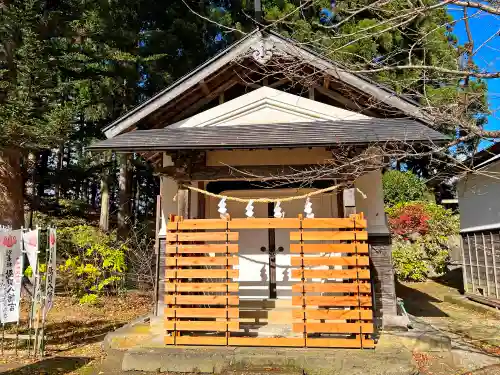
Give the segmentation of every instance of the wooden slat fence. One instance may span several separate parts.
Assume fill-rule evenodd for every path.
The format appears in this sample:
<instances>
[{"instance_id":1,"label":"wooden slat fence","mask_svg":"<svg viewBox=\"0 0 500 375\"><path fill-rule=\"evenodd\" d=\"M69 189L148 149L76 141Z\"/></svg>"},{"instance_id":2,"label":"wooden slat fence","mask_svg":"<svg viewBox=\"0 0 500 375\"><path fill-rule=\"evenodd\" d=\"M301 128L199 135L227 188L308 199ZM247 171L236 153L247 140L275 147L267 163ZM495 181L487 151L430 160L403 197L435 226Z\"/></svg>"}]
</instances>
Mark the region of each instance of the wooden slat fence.
<instances>
[{"instance_id":1,"label":"wooden slat fence","mask_svg":"<svg viewBox=\"0 0 500 375\"><path fill-rule=\"evenodd\" d=\"M183 220L174 217L167 225L166 273L165 318L165 345L229 345L229 332L239 330L239 311L238 284L234 281L238 276L238 270L232 268L238 264L237 250L238 232L230 231L227 220Z\"/></svg>"},{"instance_id":2,"label":"wooden slat fence","mask_svg":"<svg viewBox=\"0 0 500 375\"><path fill-rule=\"evenodd\" d=\"M462 266L465 292L490 298L496 300L500 300L500 230L489 230L487 231L481 231L466 233L462 233L462 257L463 261Z\"/></svg>"},{"instance_id":3,"label":"wooden slat fence","mask_svg":"<svg viewBox=\"0 0 500 375\"><path fill-rule=\"evenodd\" d=\"M257 218L224 220L215 219L183 220L179 218L172 219L167 225L167 243L165 301L165 345L212 345L373 348L373 318L366 222L362 215L354 215L349 218L334 218L304 219L300 217L287 219ZM292 287L293 337L246 337L239 329L238 272L238 231L258 228L290 228L291 278L297 282Z\"/></svg>"}]
</instances>

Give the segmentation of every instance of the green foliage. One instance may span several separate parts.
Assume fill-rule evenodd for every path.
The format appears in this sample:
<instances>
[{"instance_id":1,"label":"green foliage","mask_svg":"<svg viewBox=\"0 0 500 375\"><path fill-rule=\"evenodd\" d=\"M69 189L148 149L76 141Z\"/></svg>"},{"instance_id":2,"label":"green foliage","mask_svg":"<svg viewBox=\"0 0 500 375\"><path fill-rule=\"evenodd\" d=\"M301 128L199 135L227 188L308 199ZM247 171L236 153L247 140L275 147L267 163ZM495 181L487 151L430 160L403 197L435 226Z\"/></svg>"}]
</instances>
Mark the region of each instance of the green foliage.
<instances>
[{"instance_id":1,"label":"green foliage","mask_svg":"<svg viewBox=\"0 0 500 375\"><path fill-rule=\"evenodd\" d=\"M395 170L391 170L384 173L383 178L384 200L387 205L391 206L405 202L425 200L424 199L428 191L424 181L410 171L402 172Z\"/></svg>"},{"instance_id":2,"label":"green foliage","mask_svg":"<svg viewBox=\"0 0 500 375\"><path fill-rule=\"evenodd\" d=\"M33 275L33 269L31 265L30 265L25 269L24 273L24 277L25 276L29 278L31 278Z\"/></svg>"},{"instance_id":3,"label":"green foliage","mask_svg":"<svg viewBox=\"0 0 500 375\"><path fill-rule=\"evenodd\" d=\"M83 305L83 304L90 305L96 305L99 303L99 299L98 295L94 294L86 294L79 299L79 303Z\"/></svg>"},{"instance_id":4,"label":"green foliage","mask_svg":"<svg viewBox=\"0 0 500 375\"><path fill-rule=\"evenodd\" d=\"M396 239L398 240L393 241L393 245L392 255L395 272L398 279L406 281L421 281L425 280L428 274L429 270L425 260L425 252L420 243L410 243L412 242Z\"/></svg>"},{"instance_id":5,"label":"green foliage","mask_svg":"<svg viewBox=\"0 0 500 375\"><path fill-rule=\"evenodd\" d=\"M421 220L417 220L418 224L414 226L415 232L410 234L408 230L411 226L404 227L404 233L399 230L403 227L393 228L393 259L397 275L403 280L417 281L422 273L423 268L419 262L424 263L427 270L426 275L430 273L441 274L445 271L449 256L448 251L448 237L459 234L459 217L443 207L434 203L424 202L405 202L386 209L391 225L395 223L400 224L412 212L422 212ZM411 267L417 267L417 276L413 275L410 271ZM411 255L411 250L419 255L415 258ZM417 231L425 225L425 231Z\"/></svg>"},{"instance_id":6,"label":"green foliage","mask_svg":"<svg viewBox=\"0 0 500 375\"><path fill-rule=\"evenodd\" d=\"M58 229L58 248L59 252L65 260L63 264L59 266L60 275L67 290L80 299L80 303L91 302L103 293L116 293L122 284L126 267L126 257L127 247L117 241L115 234L108 234L90 226L76 226Z\"/></svg>"}]
</instances>

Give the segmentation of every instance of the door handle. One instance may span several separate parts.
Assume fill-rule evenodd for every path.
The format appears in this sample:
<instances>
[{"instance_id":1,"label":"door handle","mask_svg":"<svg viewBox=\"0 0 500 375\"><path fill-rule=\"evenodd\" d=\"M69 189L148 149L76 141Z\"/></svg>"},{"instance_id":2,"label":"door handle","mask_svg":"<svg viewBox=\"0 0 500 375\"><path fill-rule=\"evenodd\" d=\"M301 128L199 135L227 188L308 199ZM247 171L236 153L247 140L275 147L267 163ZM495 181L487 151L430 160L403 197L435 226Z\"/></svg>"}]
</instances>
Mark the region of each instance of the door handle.
<instances>
[{"instance_id":1,"label":"door handle","mask_svg":"<svg viewBox=\"0 0 500 375\"><path fill-rule=\"evenodd\" d=\"M267 248L266 250L266 247L263 246L260 248L261 252L266 252Z\"/></svg>"},{"instance_id":2,"label":"door handle","mask_svg":"<svg viewBox=\"0 0 500 375\"><path fill-rule=\"evenodd\" d=\"M285 249L281 246L280 247L279 246L277 250L279 251L277 252L283 252L284 250Z\"/></svg>"}]
</instances>

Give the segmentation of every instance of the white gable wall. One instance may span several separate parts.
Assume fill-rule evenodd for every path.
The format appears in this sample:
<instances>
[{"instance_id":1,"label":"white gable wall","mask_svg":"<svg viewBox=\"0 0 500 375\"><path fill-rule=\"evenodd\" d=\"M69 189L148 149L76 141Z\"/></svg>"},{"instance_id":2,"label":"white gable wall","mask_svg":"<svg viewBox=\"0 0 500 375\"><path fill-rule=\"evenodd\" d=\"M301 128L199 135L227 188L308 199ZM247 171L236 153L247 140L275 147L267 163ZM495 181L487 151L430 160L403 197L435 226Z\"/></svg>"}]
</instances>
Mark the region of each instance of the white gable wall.
<instances>
[{"instance_id":1,"label":"white gable wall","mask_svg":"<svg viewBox=\"0 0 500 375\"><path fill-rule=\"evenodd\" d=\"M309 99L267 87L263 87L256 90L174 124L169 127L174 128L217 126L224 126L302 122L309 122L321 120L350 120L370 119L370 117Z\"/></svg>"}]
</instances>

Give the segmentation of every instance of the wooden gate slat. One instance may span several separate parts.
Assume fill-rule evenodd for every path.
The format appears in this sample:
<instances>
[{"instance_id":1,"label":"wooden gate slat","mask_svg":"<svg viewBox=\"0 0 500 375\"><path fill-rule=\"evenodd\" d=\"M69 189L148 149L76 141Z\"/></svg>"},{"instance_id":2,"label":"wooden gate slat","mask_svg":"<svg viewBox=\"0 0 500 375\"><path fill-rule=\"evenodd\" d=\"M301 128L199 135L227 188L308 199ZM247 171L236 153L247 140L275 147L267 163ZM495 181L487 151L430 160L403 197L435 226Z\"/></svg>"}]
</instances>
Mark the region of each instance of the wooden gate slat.
<instances>
[{"instance_id":1,"label":"wooden gate slat","mask_svg":"<svg viewBox=\"0 0 500 375\"><path fill-rule=\"evenodd\" d=\"M301 253L301 248L305 254L335 253L368 253L369 251L368 244L363 243L363 244L346 243L324 244L325 243L317 244L302 244L290 244L290 252L294 254Z\"/></svg>"},{"instance_id":2,"label":"wooden gate slat","mask_svg":"<svg viewBox=\"0 0 500 375\"><path fill-rule=\"evenodd\" d=\"M169 242L180 242L203 241L227 241L238 241L238 232L232 232L228 234L226 238L226 232L167 232L166 240Z\"/></svg>"},{"instance_id":3,"label":"wooden gate slat","mask_svg":"<svg viewBox=\"0 0 500 375\"><path fill-rule=\"evenodd\" d=\"M346 256L348 257L291 257L291 266L301 266L303 261L304 266L328 266L332 265L347 266L369 266L369 256L357 256L359 257L351 256L352 257Z\"/></svg>"},{"instance_id":4,"label":"wooden gate slat","mask_svg":"<svg viewBox=\"0 0 500 375\"><path fill-rule=\"evenodd\" d=\"M167 257L166 262L166 266L176 266L203 265L232 265L239 265L239 258L234 256L226 257L222 256L216 257L211 257L207 256L203 257Z\"/></svg>"},{"instance_id":5,"label":"wooden gate slat","mask_svg":"<svg viewBox=\"0 0 500 375\"><path fill-rule=\"evenodd\" d=\"M365 231L304 231L302 234L302 240L307 241L327 241L325 240L334 241L340 240L344 241L351 240L351 241L356 239L361 240L368 240L368 233ZM295 241L301 241L301 232L290 232L290 240Z\"/></svg>"},{"instance_id":6,"label":"wooden gate slat","mask_svg":"<svg viewBox=\"0 0 500 375\"><path fill-rule=\"evenodd\" d=\"M352 229L356 228L359 229L366 228L367 224L366 220L358 218L317 218L307 219L307 218L302 221L302 228L307 229Z\"/></svg>"},{"instance_id":7,"label":"wooden gate slat","mask_svg":"<svg viewBox=\"0 0 500 375\"><path fill-rule=\"evenodd\" d=\"M168 305L226 305L226 303L229 305L238 305L239 297L235 295L234 296L216 295L166 295L164 303Z\"/></svg>"},{"instance_id":8,"label":"wooden gate slat","mask_svg":"<svg viewBox=\"0 0 500 375\"><path fill-rule=\"evenodd\" d=\"M304 296L292 296L292 305L297 306L303 305L304 300L307 307L308 306L358 306L359 302L364 307L370 307L372 304L372 300L371 296Z\"/></svg>"},{"instance_id":9,"label":"wooden gate slat","mask_svg":"<svg viewBox=\"0 0 500 375\"><path fill-rule=\"evenodd\" d=\"M293 323L293 332L304 332L304 325L308 333L369 333L373 333L373 324L369 323L304 323Z\"/></svg>"},{"instance_id":10,"label":"wooden gate slat","mask_svg":"<svg viewBox=\"0 0 500 375\"><path fill-rule=\"evenodd\" d=\"M305 315L306 321L313 320L356 320L360 318L363 320L373 320L373 314L372 310L362 310L356 309L352 310L338 309L327 309L323 310L317 309L306 309L304 312L300 310L293 310L293 318L296 319L304 320L304 313Z\"/></svg>"},{"instance_id":11,"label":"wooden gate slat","mask_svg":"<svg viewBox=\"0 0 500 375\"><path fill-rule=\"evenodd\" d=\"M239 322L215 321L165 321L164 328L167 330L188 331L192 331L219 332L228 330L231 331L237 331L239 328Z\"/></svg>"},{"instance_id":12,"label":"wooden gate slat","mask_svg":"<svg viewBox=\"0 0 500 375\"><path fill-rule=\"evenodd\" d=\"M179 244L177 245L167 245L167 254L176 254L174 253L183 254L190 254L213 253L227 253L225 252L234 253L238 253L238 244L197 244L199 245L191 244Z\"/></svg>"},{"instance_id":13,"label":"wooden gate slat","mask_svg":"<svg viewBox=\"0 0 500 375\"><path fill-rule=\"evenodd\" d=\"M206 282L192 283L182 282L178 283L174 282L175 283L168 283L166 286L166 292L173 292L177 289L177 292L225 292L229 289L230 292L238 292L239 288L239 284L235 282L225 283L216 283Z\"/></svg>"},{"instance_id":14,"label":"wooden gate slat","mask_svg":"<svg viewBox=\"0 0 500 375\"><path fill-rule=\"evenodd\" d=\"M322 292L350 293L355 293L359 292L368 294L371 293L371 288L370 284L366 283L358 284L360 283L351 283L331 282L326 283L308 283L304 285L304 292L311 292L315 293ZM302 285L298 284L294 284L292 287L292 292L298 293L302 293Z\"/></svg>"},{"instance_id":15,"label":"wooden gate slat","mask_svg":"<svg viewBox=\"0 0 500 375\"><path fill-rule=\"evenodd\" d=\"M164 313L166 317L172 317L176 316L180 318L223 318L227 317L232 318L239 318L239 310L237 307L223 308L193 308L189 307L179 308L165 308Z\"/></svg>"},{"instance_id":16,"label":"wooden gate slat","mask_svg":"<svg viewBox=\"0 0 500 375\"><path fill-rule=\"evenodd\" d=\"M360 279L370 279L370 271L367 269L358 270L354 269L342 270L333 270L311 269L307 269L303 271L305 279L355 279L359 276ZM293 269L291 273L293 279L298 279L302 278L302 270L298 269Z\"/></svg>"},{"instance_id":17,"label":"wooden gate slat","mask_svg":"<svg viewBox=\"0 0 500 375\"><path fill-rule=\"evenodd\" d=\"M226 278L226 274L232 279L237 278L239 274L239 271L234 269L229 270L221 269L211 269L201 268L199 269L188 269L166 270L165 278L170 279L190 279L195 278L195 279L218 278Z\"/></svg>"},{"instance_id":18,"label":"wooden gate slat","mask_svg":"<svg viewBox=\"0 0 500 375\"><path fill-rule=\"evenodd\" d=\"M355 339L330 338L309 338L308 341L308 347L316 347L323 348L321 347L336 348L360 348L360 341ZM363 339L363 348L374 348L374 341L370 339Z\"/></svg>"}]
</instances>

